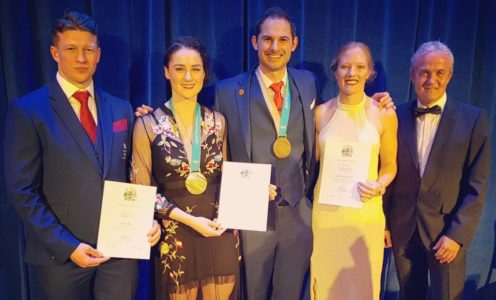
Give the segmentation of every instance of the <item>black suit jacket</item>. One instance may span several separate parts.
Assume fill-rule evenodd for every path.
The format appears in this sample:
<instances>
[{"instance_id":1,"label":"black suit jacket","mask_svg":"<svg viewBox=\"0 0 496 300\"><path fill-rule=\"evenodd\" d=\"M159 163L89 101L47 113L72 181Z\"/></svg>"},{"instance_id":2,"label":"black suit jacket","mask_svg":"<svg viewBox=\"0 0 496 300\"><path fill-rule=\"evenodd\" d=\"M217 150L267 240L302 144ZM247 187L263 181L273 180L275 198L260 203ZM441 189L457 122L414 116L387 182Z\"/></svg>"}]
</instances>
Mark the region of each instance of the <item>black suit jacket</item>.
<instances>
[{"instance_id":1,"label":"black suit jacket","mask_svg":"<svg viewBox=\"0 0 496 300\"><path fill-rule=\"evenodd\" d=\"M393 245L402 246L408 242L417 228L424 246L430 249L441 235L446 235L466 247L470 244L477 226L487 191L490 153L489 148L489 139L488 116L486 112L476 107L461 103L448 98L439 125L422 179L420 175L417 151L415 107L417 100L398 106L397 113L399 123L398 134L398 171L384 198L384 207L388 226L391 231Z\"/></svg>"},{"instance_id":2,"label":"black suit jacket","mask_svg":"<svg viewBox=\"0 0 496 300\"><path fill-rule=\"evenodd\" d=\"M16 208L25 225L26 243L26 261L40 265L60 264L66 261L80 242L85 242L94 246L97 238L104 180L126 181L128 153L130 144L129 133L132 127L133 115L129 103L112 96L100 89L95 89L95 97L98 114L98 126L103 144L103 167L101 167L94 147L81 125L68 100L57 82L53 81L46 86L12 102L8 110L5 131L4 150L6 184L8 196Z\"/></svg>"}]
</instances>

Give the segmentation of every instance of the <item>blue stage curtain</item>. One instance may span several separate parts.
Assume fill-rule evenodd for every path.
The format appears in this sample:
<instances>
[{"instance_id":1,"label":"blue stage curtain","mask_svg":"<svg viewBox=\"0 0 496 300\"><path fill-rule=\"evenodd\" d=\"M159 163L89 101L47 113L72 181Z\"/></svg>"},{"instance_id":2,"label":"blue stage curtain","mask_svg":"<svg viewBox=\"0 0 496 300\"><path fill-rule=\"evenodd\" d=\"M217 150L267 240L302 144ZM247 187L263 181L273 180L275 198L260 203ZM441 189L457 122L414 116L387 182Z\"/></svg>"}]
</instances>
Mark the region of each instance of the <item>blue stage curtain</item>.
<instances>
[{"instance_id":1,"label":"blue stage curtain","mask_svg":"<svg viewBox=\"0 0 496 300\"><path fill-rule=\"evenodd\" d=\"M455 57L454 75L448 90L448 96L472 103L489 111L492 121L496 117L496 83L494 72L496 68L496 2L489 0L439 0L381 1L359 0L284 1L240 0L104 0L100 1L78 0L45 1L41 0L0 0L0 137L3 141L3 123L9 102L41 86L55 76L56 66L49 54L51 22L62 15L67 8L79 10L93 16L99 25L102 55L95 79L97 84L116 96L129 100L134 107L143 103L158 107L168 96L169 90L163 74L162 53L173 40L182 35L196 36L205 43L211 57L211 82L238 74L255 66L257 58L250 43L254 25L265 9L272 6L282 6L295 20L299 43L290 65L315 72L320 82L320 96L325 101L338 92L329 68L330 61L341 45L352 40L361 41L369 45L382 75L371 89L387 88L397 104L413 98L413 90L409 78L410 57L420 44L429 40L440 40L451 48ZM0 299L29 299L29 283L20 252L23 246L18 219L11 205L5 198L2 161L0 163ZM477 235L468 253L466 299L495 297L493 280L487 278L494 265L492 261L493 254L496 208L493 170L489 194ZM383 295L387 299L395 299L398 293L393 263L389 263L386 274ZM149 299L153 295L146 283L151 282L150 272L142 271L138 299Z\"/></svg>"}]
</instances>

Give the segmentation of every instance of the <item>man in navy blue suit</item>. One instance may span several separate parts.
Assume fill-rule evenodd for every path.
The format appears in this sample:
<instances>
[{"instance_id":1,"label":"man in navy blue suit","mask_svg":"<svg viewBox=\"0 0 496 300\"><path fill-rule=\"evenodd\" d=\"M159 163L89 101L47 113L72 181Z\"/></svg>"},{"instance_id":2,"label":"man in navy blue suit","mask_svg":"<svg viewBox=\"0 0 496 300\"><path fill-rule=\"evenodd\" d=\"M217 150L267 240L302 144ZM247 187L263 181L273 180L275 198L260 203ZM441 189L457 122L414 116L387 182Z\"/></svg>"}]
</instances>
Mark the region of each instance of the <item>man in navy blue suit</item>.
<instances>
[{"instance_id":1,"label":"man in navy blue suit","mask_svg":"<svg viewBox=\"0 0 496 300\"><path fill-rule=\"evenodd\" d=\"M432 299L463 299L466 253L477 227L487 191L489 171L489 124L487 112L473 106L455 101L456 96L447 95L446 89L452 76L454 60L453 55L448 47L440 42L427 42L420 46L411 59L410 75L418 99L399 106L397 112L399 125L398 132L398 171L395 179L390 186L384 199L384 206L388 228L390 230L393 249L400 289L401 299L425 299L430 277Z\"/></svg>"},{"instance_id":2,"label":"man in navy blue suit","mask_svg":"<svg viewBox=\"0 0 496 300\"><path fill-rule=\"evenodd\" d=\"M11 103L7 116L4 149L6 182L8 194L24 224L26 241L25 258L37 280L40 291L32 298L52 299L133 299L136 287L138 266L136 260L108 258L95 249L98 231L104 180L126 181L130 131L132 127L133 117L129 103L117 98L94 86L92 78L100 58L101 50L98 43L96 22L88 16L77 12L67 12L64 17L55 21L52 28L52 44L50 51L59 68L56 78L45 86ZM157 223L149 233L149 242L154 245L160 236Z\"/></svg>"}]
</instances>

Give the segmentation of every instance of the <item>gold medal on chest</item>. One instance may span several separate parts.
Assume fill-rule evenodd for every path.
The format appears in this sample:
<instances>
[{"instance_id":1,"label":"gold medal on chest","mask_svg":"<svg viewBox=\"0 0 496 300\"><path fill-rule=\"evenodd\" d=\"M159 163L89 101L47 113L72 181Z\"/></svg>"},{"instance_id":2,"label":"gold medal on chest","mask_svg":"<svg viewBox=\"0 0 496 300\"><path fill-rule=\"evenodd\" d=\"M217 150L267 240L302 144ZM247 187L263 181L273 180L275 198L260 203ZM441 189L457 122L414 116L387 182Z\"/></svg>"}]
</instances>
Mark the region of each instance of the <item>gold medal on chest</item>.
<instances>
[{"instance_id":1,"label":"gold medal on chest","mask_svg":"<svg viewBox=\"0 0 496 300\"><path fill-rule=\"evenodd\" d=\"M187 177L185 181L186 188L191 194L198 195L203 193L206 189L208 184L207 183L206 177L200 172L191 172Z\"/></svg>"},{"instance_id":2,"label":"gold medal on chest","mask_svg":"<svg viewBox=\"0 0 496 300\"><path fill-rule=\"evenodd\" d=\"M274 142L272 147L274 155L278 158L281 159L287 158L290 155L291 151L291 142L285 137L278 137Z\"/></svg>"}]
</instances>

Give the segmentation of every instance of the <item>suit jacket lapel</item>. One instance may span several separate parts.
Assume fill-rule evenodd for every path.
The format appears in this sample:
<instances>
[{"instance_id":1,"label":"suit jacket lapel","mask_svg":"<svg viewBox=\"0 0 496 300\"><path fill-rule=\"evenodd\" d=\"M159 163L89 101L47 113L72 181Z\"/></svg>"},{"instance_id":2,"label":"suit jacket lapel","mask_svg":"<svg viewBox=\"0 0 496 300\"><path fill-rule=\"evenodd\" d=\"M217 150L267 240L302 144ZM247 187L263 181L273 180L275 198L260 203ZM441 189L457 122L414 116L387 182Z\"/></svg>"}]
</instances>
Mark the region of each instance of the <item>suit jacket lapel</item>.
<instances>
[{"instance_id":1,"label":"suit jacket lapel","mask_svg":"<svg viewBox=\"0 0 496 300\"><path fill-rule=\"evenodd\" d=\"M406 140L417 174L420 174L419 167L418 155L417 146L417 141L416 118L414 113L414 109L418 103L415 101L411 101L406 110L401 113L405 114L402 116L398 116L398 119L402 119L406 121L402 123L403 125L403 129L400 134L406 138Z\"/></svg>"},{"instance_id":2,"label":"suit jacket lapel","mask_svg":"<svg viewBox=\"0 0 496 300\"><path fill-rule=\"evenodd\" d=\"M101 175L101 171L94 147L83 128L68 100L66 96L57 82L54 81L48 84L49 96L52 106L62 122L71 134L83 153L84 153L91 163L98 171Z\"/></svg>"},{"instance_id":3,"label":"suit jacket lapel","mask_svg":"<svg viewBox=\"0 0 496 300\"><path fill-rule=\"evenodd\" d=\"M111 106L104 94L99 89L95 89L96 93L96 102L99 116L98 120L98 124L101 128L103 147L103 177L106 178L109 169L110 163L110 158L113 139L112 130L112 113Z\"/></svg>"},{"instance_id":4,"label":"suit jacket lapel","mask_svg":"<svg viewBox=\"0 0 496 300\"><path fill-rule=\"evenodd\" d=\"M424 175L422 179L423 183L428 184L434 181L436 177L436 173L439 168L436 168L437 162L442 161L442 156L445 151L444 149L447 141L450 137L452 130L454 124L456 120L456 104L453 102L448 100L446 103L445 108L441 116L439 124L428 158L424 172Z\"/></svg>"},{"instance_id":5,"label":"suit jacket lapel","mask_svg":"<svg viewBox=\"0 0 496 300\"><path fill-rule=\"evenodd\" d=\"M305 96L307 91L306 91L297 84L302 82L307 79L300 77L298 72L293 72L292 69L288 68L289 75L292 82L292 86L297 89L299 96L300 94L299 100L293 97L292 101L296 100L300 101L303 108L304 125L305 142L306 170L308 174L313 154L313 148L314 144L313 142L315 133L314 126L314 114L311 107L312 105L311 101L315 101L317 100L310 97Z\"/></svg>"},{"instance_id":6,"label":"suit jacket lapel","mask_svg":"<svg viewBox=\"0 0 496 300\"><path fill-rule=\"evenodd\" d=\"M238 82L239 86L236 92L236 100L237 104L239 121L241 124L242 132L241 132L245 146L247 156L249 161L251 161L251 121L249 103L250 105L250 97L258 97L257 89L261 95L261 92L253 70L246 75L248 76L243 76Z\"/></svg>"}]
</instances>

